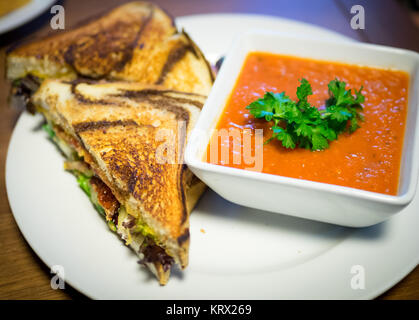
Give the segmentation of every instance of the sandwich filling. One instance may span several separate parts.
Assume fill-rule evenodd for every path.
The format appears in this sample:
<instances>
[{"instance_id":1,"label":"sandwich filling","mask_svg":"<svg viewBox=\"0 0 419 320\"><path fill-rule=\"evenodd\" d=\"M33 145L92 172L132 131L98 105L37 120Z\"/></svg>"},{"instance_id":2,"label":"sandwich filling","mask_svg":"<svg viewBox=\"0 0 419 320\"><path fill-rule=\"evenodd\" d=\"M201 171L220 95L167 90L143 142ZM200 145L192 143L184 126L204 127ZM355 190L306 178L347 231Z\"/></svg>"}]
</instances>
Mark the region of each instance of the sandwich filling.
<instances>
[{"instance_id":1,"label":"sandwich filling","mask_svg":"<svg viewBox=\"0 0 419 320\"><path fill-rule=\"evenodd\" d=\"M50 139L54 142L66 158L64 165L64 169L74 174L80 187L89 198L97 212L105 218L110 229L115 232L124 240L125 244L131 246L140 258L139 263L148 267L160 280L163 285L162 280L167 279L174 260L157 241L156 233L139 217L135 217L129 214L124 206L119 202L110 189L101 179L85 159L84 155L79 152L80 146L77 140L67 134L59 127L48 122L42 127L48 134Z\"/></svg>"}]
</instances>

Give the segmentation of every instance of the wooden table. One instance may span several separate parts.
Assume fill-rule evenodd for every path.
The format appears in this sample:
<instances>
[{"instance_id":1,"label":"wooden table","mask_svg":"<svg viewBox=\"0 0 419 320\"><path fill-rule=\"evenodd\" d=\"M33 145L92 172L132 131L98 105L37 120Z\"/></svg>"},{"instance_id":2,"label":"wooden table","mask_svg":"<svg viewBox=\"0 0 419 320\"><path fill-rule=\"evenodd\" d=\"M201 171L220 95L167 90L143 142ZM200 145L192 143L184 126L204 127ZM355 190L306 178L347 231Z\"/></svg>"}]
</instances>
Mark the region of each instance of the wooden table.
<instances>
[{"instance_id":1,"label":"wooden table","mask_svg":"<svg viewBox=\"0 0 419 320\"><path fill-rule=\"evenodd\" d=\"M360 41L389 45L419 51L419 31L412 21L407 11L396 0L371 0L367 1L355 0L291 0L201 0L160 0L156 2L176 16L204 13L229 12L267 14L303 21L331 29ZM0 106L1 110L0 127L0 299L84 299L83 295L67 285L65 290L52 290L50 286L51 273L48 267L44 265L32 250L21 234L13 218L7 199L5 184L5 161L9 139L18 116L17 112L9 108L6 101L10 85L4 80L5 48L14 42L25 38L50 32L49 23L51 15L47 12L27 25L0 37ZM94 13L99 13L122 2L114 0L69 0L61 3L65 6L67 30ZM418 267L398 284L379 298L385 299L419 299L419 269ZM355 4L364 5L366 16L366 30L351 30L349 21L351 17L350 8Z\"/></svg>"}]
</instances>

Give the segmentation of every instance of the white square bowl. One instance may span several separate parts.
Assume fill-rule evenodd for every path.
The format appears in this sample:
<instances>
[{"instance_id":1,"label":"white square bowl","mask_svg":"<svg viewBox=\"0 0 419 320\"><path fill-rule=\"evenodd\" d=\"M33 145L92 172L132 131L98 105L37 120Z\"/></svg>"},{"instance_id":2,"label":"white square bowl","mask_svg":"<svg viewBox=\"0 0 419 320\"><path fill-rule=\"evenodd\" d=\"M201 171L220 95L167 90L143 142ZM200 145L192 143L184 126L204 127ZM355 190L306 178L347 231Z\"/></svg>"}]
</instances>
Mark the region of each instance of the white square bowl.
<instances>
[{"instance_id":1,"label":"white square bowl","mask_svg":"<svg viewBox=\"0 0 419 320\"><path fill-rule=\"evenodd\" d=\"M419 54L411 51L381 46L351 42L329 42L265 31L254 31L243 35L235 41L225 60L190 138L185 153L185 162L194 173L212 189L225 199L241 205L273 212L346 226L359 227L369 226L383 221L400 211L411 202L415 194L419 169L419 114L418 110L419 76ZM399 191L395 196L366 191L358 189L239 169L208 163L204 159L210 138L224 109L238 77L248 52L258 51L353 64L389 68L406 71L410 75L407 118L400 173Z\"/></svg>"}]
</instances>

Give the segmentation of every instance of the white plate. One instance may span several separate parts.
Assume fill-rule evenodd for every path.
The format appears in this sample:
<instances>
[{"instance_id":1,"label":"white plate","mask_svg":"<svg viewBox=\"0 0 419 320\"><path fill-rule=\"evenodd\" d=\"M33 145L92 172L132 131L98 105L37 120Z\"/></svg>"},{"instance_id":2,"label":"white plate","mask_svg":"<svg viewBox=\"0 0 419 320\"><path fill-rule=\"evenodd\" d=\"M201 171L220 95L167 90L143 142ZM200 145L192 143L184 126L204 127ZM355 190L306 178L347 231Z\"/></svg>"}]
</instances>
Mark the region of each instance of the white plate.
<instances>
[{"instance_id":1,"label":"white plate","mask_svg":"<svg viewBox=\"0 0 419 320\"><path fill-rule=\"evenodd\" d=\"M32 1L18 9L13 11L8 14L4 16L0 17L0 34L4 33L20 26L33 19L45 11L52 6L52 4L57 0L32 0ZM10 0L2 0L5 1L12 1Z\"/></svg>"},{"instance_id":2,"label":"white plate","mask_svg":"<svg viewBox=\"0 0 419 320\"><path fill-rule=\"evenodd\" d=\"M64 267L66 282L88 296L94 298L167 299L338 299L374 298L395 284L416 266L419 260L419 205L417 196L407 208L386 223L363 229L352 229L259 211L235 205L224 200L208 190L191 216L191 233L190 266L183 272L174 271L167 286L161 287L149 273L136 263L136 256L117 239L93 208L72 175L63 170L63 159L41 130L37 129L41 120L40 116L33 117L25 113L20 118L13 133L9 148L6 166L6 183L10 205L20 229L33 249L48 266L59 265ZM235 35L244 29L257 28L272 29L343 41L349 40L335 33L312 26L282 19L247 15L202 15L177 19L212 60L224 53ZM360 274L350 274L353 266L362 266L365 276L365 289L351 289L351 278Z\"/></svg>"}]
</instances>

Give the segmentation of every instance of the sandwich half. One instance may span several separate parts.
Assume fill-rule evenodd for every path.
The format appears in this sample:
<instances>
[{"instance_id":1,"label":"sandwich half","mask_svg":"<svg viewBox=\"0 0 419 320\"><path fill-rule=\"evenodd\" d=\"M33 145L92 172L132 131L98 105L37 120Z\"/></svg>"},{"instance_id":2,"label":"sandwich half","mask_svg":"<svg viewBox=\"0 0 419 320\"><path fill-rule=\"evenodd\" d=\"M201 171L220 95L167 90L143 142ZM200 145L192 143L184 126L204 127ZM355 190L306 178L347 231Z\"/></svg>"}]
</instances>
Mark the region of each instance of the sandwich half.
<instances>
[{"instance_id":1,"label":"sandwich half","mask_svg":"<svg viewBox=\"0 0 419 320\"><path fill-rule=\"evenodd\" d=\"M190 131L194 126L206 97L202 95L171 90L160 86L118 81L107 82L78 79L73 81L59 80L45 80L31 99L35 108L45 116L47 122L45 129L66 157L65 168L74 173L81 187L90 198L94 206L105 218L110 228L118 234L140 256L140 261L154 273L162 285L167 283L173 263L178 264L183 270L188 264L189 240L189 213L205 189L205 185L192 174L183 162L183 153Z\"/></svg>"},{"instance_id":2,"label":"sandwich half","mask_svg":"<svg viewBox=\"0 0 419 320\"><path fill-rule=\"evenodd\" d=\"M30 97L44 79L53 78L72 80L78 78L127 80L150 84L160 85L173 90L208 95L214 79L211 69L203 54L185 32L178 31L173 18L157 6L147 2L135 1L120 6L99 17L71 30L54 34L30 43L21 45L9 52L6 59L7 78L13 82L11 102L17 105L26 105L30 101Z\"/></svg>"}]
</instances>

